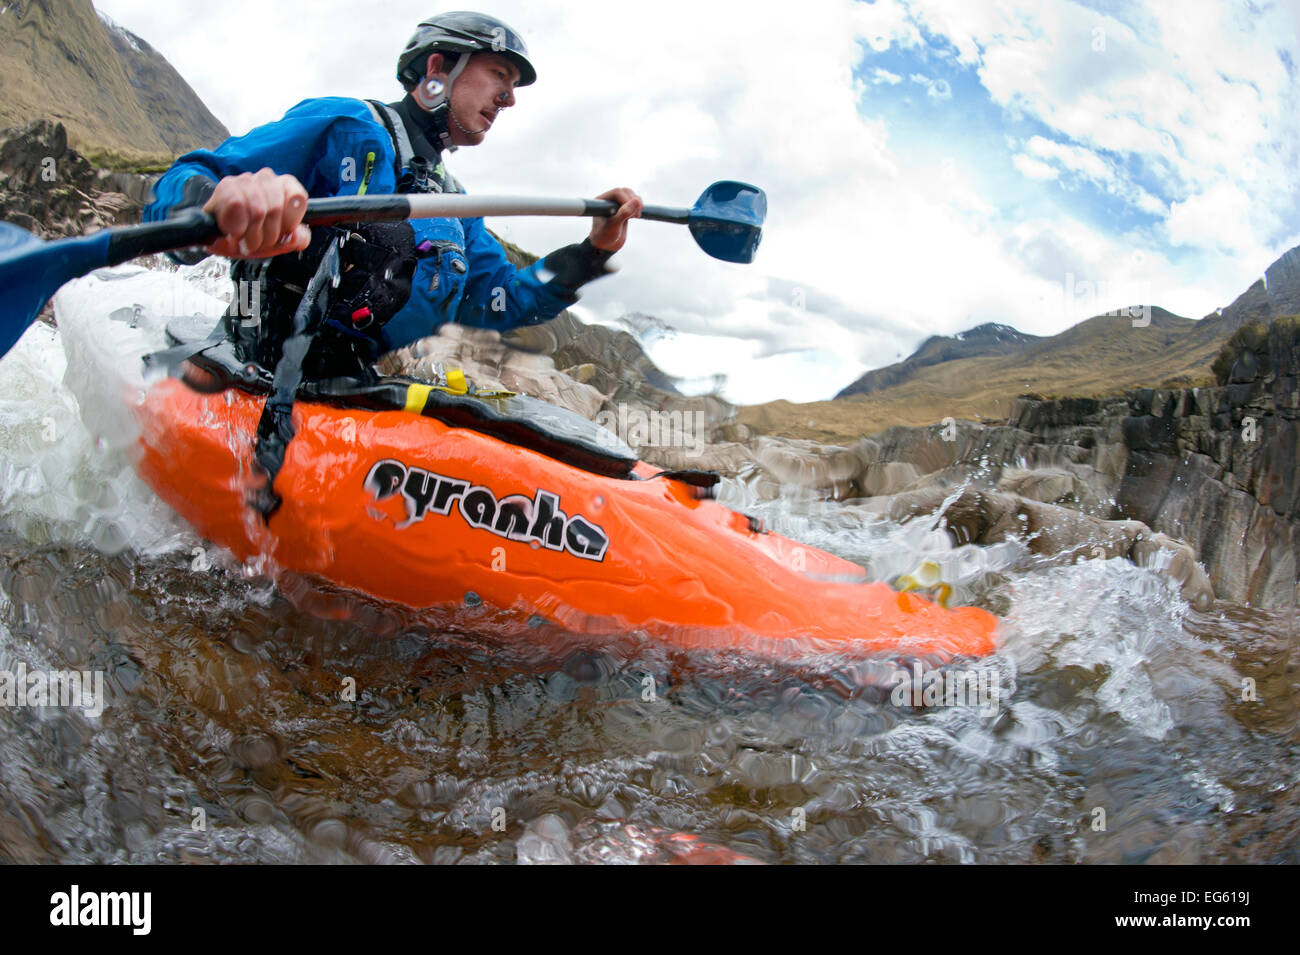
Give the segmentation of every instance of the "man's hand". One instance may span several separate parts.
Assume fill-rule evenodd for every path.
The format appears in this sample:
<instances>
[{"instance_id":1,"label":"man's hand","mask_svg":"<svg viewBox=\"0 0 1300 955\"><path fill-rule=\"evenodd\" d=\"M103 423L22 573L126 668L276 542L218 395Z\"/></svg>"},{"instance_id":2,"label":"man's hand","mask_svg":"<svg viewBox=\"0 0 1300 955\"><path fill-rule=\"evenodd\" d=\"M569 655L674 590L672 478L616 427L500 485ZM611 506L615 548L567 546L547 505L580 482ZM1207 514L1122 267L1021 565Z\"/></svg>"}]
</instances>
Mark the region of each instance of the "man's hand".
<instances>
[{"instance_id":1,"label":"man's hand","mask_svg":"<svg viewBox=\"0 0 1300 955\"><path fill-rule=\"evenodd\" d=\"M210 252L234 259L259 258L305 249L310 241L310 229L301 223L306 210L308 193L294 176L276 174L271 168L264 168L255 174L246 173L221 179L202 211L214 215L224 236L207 247Z\"/></svg>"},{"instance_id":2,"label":"man's hand","mask_svg":"<svg viewBox=\"0 0 1300 955\"><path fill-rule=\"evenodd\" d=\"M619 209L612 217L598 217L594 219L589 241L594 247L612 252L618 251L626 241L628 219L640 216L644 204L641 198L632 190L625 188L615 188L595 197L604 200L611 200L620 204Z\"/></svg>"}]
</instances>

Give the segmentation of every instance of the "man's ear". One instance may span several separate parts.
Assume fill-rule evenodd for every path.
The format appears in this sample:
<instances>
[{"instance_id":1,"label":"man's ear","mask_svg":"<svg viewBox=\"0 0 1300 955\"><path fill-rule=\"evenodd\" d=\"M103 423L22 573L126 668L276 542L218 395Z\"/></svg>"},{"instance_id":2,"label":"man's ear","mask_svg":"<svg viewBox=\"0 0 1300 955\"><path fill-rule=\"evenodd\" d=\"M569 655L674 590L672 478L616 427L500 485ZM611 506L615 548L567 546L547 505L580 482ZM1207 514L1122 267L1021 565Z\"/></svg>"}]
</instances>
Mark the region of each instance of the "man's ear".
<instances>
[{"instance_id":1,"label":"man's ear","mask_svg":"<svg viewBox=\"0 0 1300 955\"><path fill-rule=\"evenodd\" d=\"M443 72L443 62L444 58L441 53L433 53L428 57L426 68L426 76L432 76L437 74Z\"/></svg>"}]
</instances>

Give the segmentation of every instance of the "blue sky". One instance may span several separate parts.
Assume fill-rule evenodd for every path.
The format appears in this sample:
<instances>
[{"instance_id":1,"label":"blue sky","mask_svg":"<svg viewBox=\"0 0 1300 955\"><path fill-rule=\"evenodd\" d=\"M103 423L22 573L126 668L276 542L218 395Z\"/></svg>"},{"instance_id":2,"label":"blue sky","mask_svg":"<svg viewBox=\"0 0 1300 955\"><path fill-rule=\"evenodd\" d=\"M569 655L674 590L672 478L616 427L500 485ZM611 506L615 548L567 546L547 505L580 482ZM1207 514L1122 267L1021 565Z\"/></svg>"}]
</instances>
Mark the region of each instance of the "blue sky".
<instances>
[{"instance_id":1,"label":"blue sky","mask_svg":"<svg viewBox=\"0 0 1300 955\"><path fill-rule=\"evenodd\" d=\"M862 115L882 119L890 126L892 151L905 163L923 163L938 154L973 177L980 193L1010 201L1004 213L1014 217L1054 214L1063 205L1095 229L1147 233L1161 221L1158 211L1142 207L1078 169L1065 166L1060 159L1045 161L1053 152L1046 144L1073 150L1086 148L1037 118L998 105L980 81L976 67L956 62L954 50L940 37L925 36L925 43L909 48L892 47L879 52L866 43L863 58L853 72L857 81L870 85L859 101ZM1123 178L1163 200L1157 178L1147 171L1150 161L1096 149L1099 163L1123 167ZM1038 155L1026 145L1039 144ZM1018 167L1017 156L1028 162Z\"/></svg>"},{"instance_id":2,"label":"blue sky","mask_svg":"<svg viewBox=\"0 0 1300 955\"><path fill-rule=\"evenodd\" d=\"M862 115L882 118L891 129L891 149L905 161L924 162L927 157L943 153L972 173L982 194L1005 200L999 207L1010 219L1053 214L1073 216L1097 231L1147 245L1176 265L1193 265L1203 249L1196 244L1174 243L1164 229L1172 202L1186 202L1196 191L1176 174L1175 161L1181 152L1179 138L1174 130L1158 128L1159 149L1106 148L1090 137L1075 138L1069 131L1044 121L1039 111L995 99L981 77L982 55L964 58L946 35L931 32L923 18L910 18L918 27L918 43L885 45L878 36L867 41L853 76L870 87L862 98ZM1076 46L1086 43L1089 63L1100 76L1139 72L1138 55L1159 48L1162 34L1159 22L1145 15L1141 4L1095 3L1076 5L1077 10L1099 13L1086 35L1074 41ZM1290 243L1296 235L1296 192L1282 197L1290 213L1259 238L1267 242ZM1260 87L1247 76L1216 71L1223 85L1247 89L1260 98ZM1294 80L1294 66L1287 48L1276 48L1278 61ZM1282 143L1242 144L1250 152ZM1116 36L1111 18L1133 33ZM1191 92L1192 84L1174 74ZM1230 165L1221 172L1231 181Z\"/></svg>"},{"instance_id":3,"label":"blue sky","mask_svg":"<svg viewBox=\"0 0 1300 955\"><path fill-rule=\"evenodd\" d=\"M766 188L771 211L758 261L734 267L702 256L680 228L641 222L616 262L622 270L584 292L583 318L612 323L631 311L655 315L677 330L652 342L651 354L668 372L699 380L726 375L726 396L741 402L826 398L868 369L898 360L931 334L951 334L989 320L1048 335L1090 315L1132 304L1158 304L1194 318L1227 304L1300 237L1296 55L1300 5L1197 0L1174 3L918 0L710 3L682 0L615 6L601 0L505 0L485 7L524 33L541 76L498 121L485 145L454 154L448 164L472 192L588 195L626 184L654 203L689 204L710 181L734 177ZM155 0L101 0L95 5L163 51L233 133L276 118L299 99L314 95L398 96L391 63L416 22L436 9L423 0L392 0L355 30L357 7L341 0L156 4ZM495 220L492 227L539 254L582 237L580 224L550 220Z\"/></svg>"}]
</instances>

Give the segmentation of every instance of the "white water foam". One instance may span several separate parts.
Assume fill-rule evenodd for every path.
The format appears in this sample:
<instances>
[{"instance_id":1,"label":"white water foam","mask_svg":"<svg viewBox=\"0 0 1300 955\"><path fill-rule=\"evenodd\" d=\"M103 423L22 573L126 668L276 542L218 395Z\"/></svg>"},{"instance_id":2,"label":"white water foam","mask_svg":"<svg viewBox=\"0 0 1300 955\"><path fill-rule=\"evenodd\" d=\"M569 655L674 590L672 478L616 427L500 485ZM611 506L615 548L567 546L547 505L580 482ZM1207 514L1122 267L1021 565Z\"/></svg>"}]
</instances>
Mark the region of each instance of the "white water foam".
<instances>
[{"instance_id":1,"label":"white water foam","mask_svg":"<svg viewBox=\"0 0 1300 955\"><path fill-rule=\"evenodd\" d=\"M184 523L137 477L133 467L138 431L132 408L146 387L142 354L165 346L164 324L174 314L220 315L226 304L213 295L224 263L171 272L129 266L100 270L65 286L53 300L58 329L34 323L0 364L0 521L35 546L53 544L88 545L108 555L128 548L144 555L191 548L197 539Z\"/></svg>"},{"instance_id":2,"label":"white water foam","mask_svg":"<svg viewBox=\"0 0 1300 955\"><path fill-rule=\"evenodd\" d=\"M140 355L165 346L164 326L173 315L198 313L214 319L224 311L229 287L225 260L175 272L126 267L100 271L66 286L54 300L59 330L38 323L0 364L0 519L35 545L62 543L89 545L107 554L127 549L143 554L190 550L199 539L135 474L133 463L138 432L131 406L147 387ZM897 524L863 508L816 500L788 489L775 501L759 503L742 480L726 480L719 489L721 502L760 515L773 530L867 566L872 579L889 579L915 569L922 559L934 560L955 590L953 603L963 604L995 587L1011 597L998 658L1005 687L1013 686L1017 675L1048 665L1081 667L1105 674L1095 694L1097 703L1153 738L1161 738L1178 722L1153 674L1167 667L1172 654L1197 656L1181 623L1187 608L1162 575L1120 559L1046 567L1017 539L989 546L955 545L937 517ZM1031 705L1018 704L1021 733L1050 736L1071 727L1046 727ZM1206 671L1193 678L1208 685L1218 676Z\"/></svg>"}]
</instances>

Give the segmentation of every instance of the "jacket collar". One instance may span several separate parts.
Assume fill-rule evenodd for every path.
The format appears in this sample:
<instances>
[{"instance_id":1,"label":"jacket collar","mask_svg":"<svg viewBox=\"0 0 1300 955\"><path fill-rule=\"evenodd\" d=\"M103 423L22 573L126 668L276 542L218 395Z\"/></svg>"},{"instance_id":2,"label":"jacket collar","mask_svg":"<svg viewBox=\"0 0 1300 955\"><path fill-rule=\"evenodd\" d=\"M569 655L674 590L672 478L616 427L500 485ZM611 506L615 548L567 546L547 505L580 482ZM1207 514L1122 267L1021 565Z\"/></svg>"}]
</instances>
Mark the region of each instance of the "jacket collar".
<instances>
[{"instance_id":1,"label":"jacket collar","mask_svg":"<svg viewBox=\"0 0 1300 955\"><path fill-rule=\"evenodd\" d=\"M433 117L418 105L411 94L407 94L400 102L390 104L401 118L411 143L414 154L428 159L436 166L441 160L442 149L437 144L438 134L434 127Z\"/></svg>"}]
</instances>

